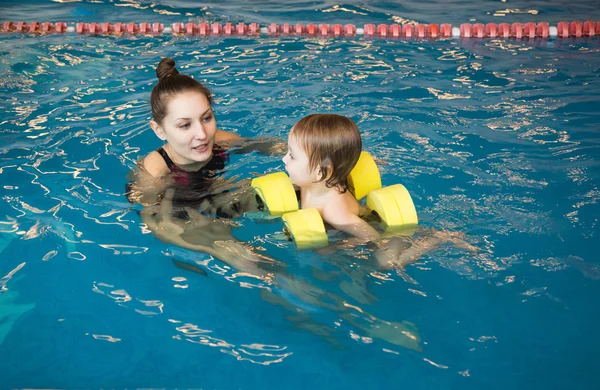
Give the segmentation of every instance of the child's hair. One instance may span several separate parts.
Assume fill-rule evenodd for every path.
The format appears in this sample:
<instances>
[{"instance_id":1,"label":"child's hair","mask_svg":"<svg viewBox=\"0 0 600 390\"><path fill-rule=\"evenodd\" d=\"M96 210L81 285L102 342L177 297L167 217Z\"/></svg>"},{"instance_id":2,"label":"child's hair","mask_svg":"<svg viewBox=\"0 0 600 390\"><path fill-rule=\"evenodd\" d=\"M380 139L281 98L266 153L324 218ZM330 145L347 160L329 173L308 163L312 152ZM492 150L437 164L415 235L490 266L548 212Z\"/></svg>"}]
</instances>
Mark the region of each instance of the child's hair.
<instances>
[{"instance_id":1,"label":"child's hair","mask_svg":"<svg viewBox=\"0 0 600 390\"><path fill-rule=\"evenodd\" d=\"M152 90L151 97L152 117L157 123L162 124L162 121L167 114L167 106L168 100L180 93L191 91L195 91L201 93L208 99L209 105L212 105L212 96L211 91L200 83L189 76L180 74L175 67L175 61L170 58L163 58L159 63L156 69L156 74L159 80Z\"/></svg>"},{"instance_id":2,"label":"child's hair","mask_svg":"<svg viewBox=\"0 0 600 390\"><path fill-rule=\"evenodd\" d=\"M347 178L359 159L362 148L362 140L357 126L354 121L344 116L333 114L314 114L305 117L295 124L291 132L309 158L309 171L320 168L322 172L322 177L320 181L326 180L326 187L338 187L340 191L345 192L348 188Z\"/></svg>"}]
</instances>

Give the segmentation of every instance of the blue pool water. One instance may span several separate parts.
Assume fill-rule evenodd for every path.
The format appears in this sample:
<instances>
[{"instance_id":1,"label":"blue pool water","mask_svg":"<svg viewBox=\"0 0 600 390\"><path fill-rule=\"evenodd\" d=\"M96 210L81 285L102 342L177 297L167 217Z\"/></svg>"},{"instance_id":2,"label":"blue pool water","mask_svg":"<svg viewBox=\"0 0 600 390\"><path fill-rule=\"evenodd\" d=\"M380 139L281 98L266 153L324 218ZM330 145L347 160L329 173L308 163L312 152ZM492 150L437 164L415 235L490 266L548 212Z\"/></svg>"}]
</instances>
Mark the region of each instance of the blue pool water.
<instances>
[{"instance_id":1,"label":"blue pool water","mask_svg":"<svg viewBox=\"0 0 600 390\"><path fill-rule=\"evenodd\" d=\"M393 41L357 39L221 38L34 36L1 34L0 39L0 281L0 388L172 387L266 389L458 388L592 389L600 386L597 374L600 277L598 227L600 192L600 44L598 39L535 41L489 40ZM403 183L412 194L423 226L464 232L480 252L474 254L445 244L405 270L418 284L406 283L398 274L374 269L368 252L327 256L299 251L276 237L282 226L243 219L235 234L288 264L288 272L297 277L298 286L288 285L270 295L214 258L160 242L145 230L136 210L124 197L125 177L137 159L161 145L149 128L149 93L155 82L154 68L162 56L174 57L181 71L193 75L214 90L218 127L248 137L263 135L283 138L297 119L314 112L334 112L352 117L362 130L364 147L379 159L384 184ZM171 22L182 21L293 23L490 22L600 20L600 11L594 2L488 1L465 4L458 2L298 1L282 6L270 1L250 2L133 1L88 2L8 1L0 5L2 20L79 21ZM226 174L246 178L283 168L279 156L235 155ZM419 349L398 345L405 329L420 337ZM173 259L200 265L207 277L174 266Z\"/></svg>"}]
</instances>

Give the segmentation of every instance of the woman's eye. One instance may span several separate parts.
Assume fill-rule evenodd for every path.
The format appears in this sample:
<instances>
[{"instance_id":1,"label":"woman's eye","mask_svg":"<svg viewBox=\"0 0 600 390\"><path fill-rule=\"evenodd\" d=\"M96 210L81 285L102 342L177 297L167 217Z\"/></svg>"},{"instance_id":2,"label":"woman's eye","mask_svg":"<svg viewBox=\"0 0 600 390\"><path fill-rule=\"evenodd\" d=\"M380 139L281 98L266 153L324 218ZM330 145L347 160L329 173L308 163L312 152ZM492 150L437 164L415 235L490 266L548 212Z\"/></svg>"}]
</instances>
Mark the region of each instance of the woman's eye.
<instances>
[{"instance_id":1,"label":"woman's eye","mask_svg":"<svg viewBox=\"0 0 600 390\"><path fill-rule=\"evenodd\" d=\"M209 122L213 119L213 116L208 116L204 118L203 117L203 121L208 123Z\"/></svg>"},{"instance_id":2,"label":"woman's eye","mask_svg":"<svg viewBox=\"0 0 600 390\"><path fill-rule=\"evenodd\" d=\"M182 129L186 129L190 127L190 124L188 123L187 123L177 126Z\"/></svg>"}]
</instances>

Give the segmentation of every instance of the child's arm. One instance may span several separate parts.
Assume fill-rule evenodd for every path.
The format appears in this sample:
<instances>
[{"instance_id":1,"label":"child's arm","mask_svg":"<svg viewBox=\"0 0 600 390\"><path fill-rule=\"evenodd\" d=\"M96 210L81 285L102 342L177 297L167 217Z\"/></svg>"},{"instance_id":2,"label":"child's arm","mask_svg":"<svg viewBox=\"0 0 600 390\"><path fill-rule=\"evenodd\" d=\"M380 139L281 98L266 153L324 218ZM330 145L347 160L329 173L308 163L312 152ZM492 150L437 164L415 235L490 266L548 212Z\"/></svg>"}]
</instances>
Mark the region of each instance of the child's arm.
<instances>
[{"instance_id":1,"label":"child's arm","mask_svg":"<svg viewBox=\"0 0 600 390\"><path fill-rule=\"evenodd\" d=\"M343 231L353 236L347 243L353 247L367 242L371 242L375 244L377 248L375 252L375 257L378 263L382 268L387 269L393 267L401 269L406 265L417 260L407 261L409 259L402 259L406 263L399 262L398 259L404 248L401 248L396 245L394 240L381 240L380 234L370 225L359 217L351 213L331 215L326 216L323 212L323 219L335 228Z\"/></svg>"},{"instance_id":2,"label":"child's arm","mask_svg":"<svg viewBox=\"0 0 600 390\"><path fill-rule=\"evenodd\" d=\"M459 248L475 253L480 250L466 241L464 233L459 232L441 231L432 229L430 233L422 231L417 238L413 240L398 236L385 239L381 249L376 256L378 261L383 268L390 268L392 267L401 269L410 264L417 262L422 256L431 251L448 242Z\"/></svg>"},{"instance_id":3,"label":"child's arm","mask_svg":"<svg viewBox=\"0 0 600 390\"><path fill-rule=\"evenodd\" d=\"M376 241L380 238L380 234L371 226L366 222L349 210L348 206L339 201L339 203L335 202L323 208L321 215L324 221L332 226L336 229L346 232L359 240L356 244L371 241Z\"/></svg>"}]
</instances>

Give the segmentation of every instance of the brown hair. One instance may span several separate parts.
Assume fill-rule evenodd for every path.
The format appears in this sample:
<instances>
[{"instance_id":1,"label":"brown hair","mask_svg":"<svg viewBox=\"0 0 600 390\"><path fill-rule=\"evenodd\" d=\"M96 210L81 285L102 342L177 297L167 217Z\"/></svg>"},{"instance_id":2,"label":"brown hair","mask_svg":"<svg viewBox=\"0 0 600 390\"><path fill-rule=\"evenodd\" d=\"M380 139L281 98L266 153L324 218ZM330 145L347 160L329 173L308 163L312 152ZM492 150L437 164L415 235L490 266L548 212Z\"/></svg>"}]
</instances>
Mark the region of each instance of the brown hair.
<instances>
[{"instance_id":1,"label":"brown hair","mask_svg":"<svg viewBox=\"0 0 600 390\"><path fill-rule=\"evenodd\" d=\"M309 157L309 170L320 168L323 174L320 181L326 180L326 186L330 188L338 186L343 193L348 189L347 178L359 159L362 148L362 140L357 126L354 121L344 116L333 114L314 114L305 117L295 124L292 130L292 134Z\"/></svg>"},{"instance_id":2,"label":"brown hair","mask_svg":"<svg viewBox=\"0 0 600 390\"><path fill-rule=\"evenodd\" d=\"M152 90L151 97L152 117L157 123L162 124L162 121L167 114L167 106L168 100L180 93L191 91L195 91L204 95L212 107L212 95L211 91L200 83L189 76L180 74L175 67L175 61L170 58L163 58L159 63L156 69L156 74L159 80Z\"/></svg>"}]
</instances>

